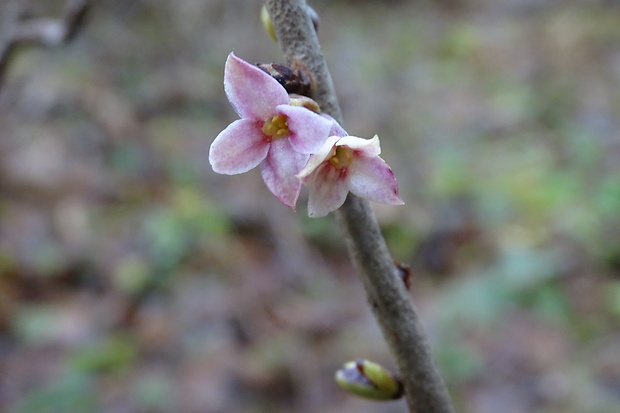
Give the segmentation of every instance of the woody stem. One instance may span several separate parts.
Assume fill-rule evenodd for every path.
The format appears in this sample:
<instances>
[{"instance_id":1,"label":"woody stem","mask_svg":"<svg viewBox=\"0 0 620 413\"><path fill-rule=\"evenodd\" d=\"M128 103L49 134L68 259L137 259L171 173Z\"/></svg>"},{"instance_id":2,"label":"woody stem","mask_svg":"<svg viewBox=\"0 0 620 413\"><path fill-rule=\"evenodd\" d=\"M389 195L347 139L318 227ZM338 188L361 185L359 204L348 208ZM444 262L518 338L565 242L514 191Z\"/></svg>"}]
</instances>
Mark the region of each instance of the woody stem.
<instances>
[{"instance_id":1,"label":"woody stem","mask_svg":"<svg viewBox=\"0 0 620 413\"><path fill-rule=\"evenodd\" d=\"M418 413L450 413L454 412L447 390L433 360L430 347L410 296L390 255L376 219L368 201L350 194L339 212L339 219L346 233L349 252L362 279L370 305L394 357L403 382L409 410ZM268 0L266 5L272 20L281 49L289 65L306 69L312 76L311 96L325 112L342 124L342 116L331 78L310 17L307 13L305 0Z\"/></svg>"}]
</instances>

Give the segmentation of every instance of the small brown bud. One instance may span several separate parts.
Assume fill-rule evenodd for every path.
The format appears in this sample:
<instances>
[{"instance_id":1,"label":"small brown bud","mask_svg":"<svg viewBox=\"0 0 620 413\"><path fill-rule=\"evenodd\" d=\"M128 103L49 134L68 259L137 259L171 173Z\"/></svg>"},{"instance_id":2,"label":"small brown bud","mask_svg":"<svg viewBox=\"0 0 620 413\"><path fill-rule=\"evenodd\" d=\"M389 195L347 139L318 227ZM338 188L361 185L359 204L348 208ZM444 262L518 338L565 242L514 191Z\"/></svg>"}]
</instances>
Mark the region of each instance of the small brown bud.
<instances>
[{"instance_id":1,"label":"small brown bud","mask_svg":"<svg viewBox=\"0 0 620 413\"><path fill-rule=\"evenodd\" d=\"M411 286L412 271L409 265L395 261L394 262L394 263L399 272L399 276L400 275L407 290L410 290Z\"/></svg>"},{"instance_id":2,"label":"small brown bud","mask_svg":"<svg viewBox=\"0 0 620 413\"><path fill-rule=\"evenodd\" d=\"M309 78L305 71L298 69L292 69L287 66L275 63L259 63L255 65L274 78L286 89L288 93L292 93L307 96L311 86Z\"/></svg>"}]
</instances>

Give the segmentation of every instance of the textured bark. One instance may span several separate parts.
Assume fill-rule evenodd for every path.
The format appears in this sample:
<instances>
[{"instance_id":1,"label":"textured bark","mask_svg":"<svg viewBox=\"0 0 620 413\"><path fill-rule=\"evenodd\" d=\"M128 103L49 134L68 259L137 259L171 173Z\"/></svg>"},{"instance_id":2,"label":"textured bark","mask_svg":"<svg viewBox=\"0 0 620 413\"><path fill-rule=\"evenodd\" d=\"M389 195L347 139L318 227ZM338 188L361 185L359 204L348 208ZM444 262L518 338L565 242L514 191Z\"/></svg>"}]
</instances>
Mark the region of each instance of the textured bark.
<instances>
[{"instance_id":1,"label":"textured bark","mask_svg":"<svg viewBox=\"0 0 620 413\"><path fill-rule=\"evenodd\" d=\"M339 219L347 235L347 241L350 253L363 281L369 303L387 341L402 379L410 412L423 413L449 413L454 411L446 388L433 362L431 350L408 292L399 273L393 262L369 202L350 193L347 200L339 212ZM289 65L304 68L310 73L313 83L311 90L312 97L320 106L323 111L329 114L342 124L342 116L329 72L310 17L306 12L306 0L268 0L266 4L282 51Z\"/></svg>"}]
</instances>

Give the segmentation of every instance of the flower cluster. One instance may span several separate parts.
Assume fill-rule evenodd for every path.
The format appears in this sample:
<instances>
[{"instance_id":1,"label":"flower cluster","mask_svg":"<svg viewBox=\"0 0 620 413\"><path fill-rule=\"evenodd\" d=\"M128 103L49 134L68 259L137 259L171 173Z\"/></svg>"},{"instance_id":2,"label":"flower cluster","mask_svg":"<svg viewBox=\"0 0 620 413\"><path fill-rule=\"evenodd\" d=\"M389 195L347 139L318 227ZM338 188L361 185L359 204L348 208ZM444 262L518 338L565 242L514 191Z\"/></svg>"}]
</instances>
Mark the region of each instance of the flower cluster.
<instances>
[{"instance_id":1,"label":"flower cluster","mask_svg":"<svg viewBox=\"0 0 620 413\"><path fill-rule=\"evenodd\" d=\"M399 196L395 177L388 165L379 157L380 149L378 136L370 140L349 136L335 120L328 116L309 109L303 100L291 98L286 90L271 76L259 68L240 59L231 53L226 61L224 79L225 92L232 106L240 118L219 133L210 147L209 160L215 172L228 175L244 173L260 165L262 177L269 190L284 204L294 209L303 183L309 187L308 215L319 217L337 209L343 204L349 191L361 197L377 202L389 204L404 204Z\"/></svg>"}]
</instances>

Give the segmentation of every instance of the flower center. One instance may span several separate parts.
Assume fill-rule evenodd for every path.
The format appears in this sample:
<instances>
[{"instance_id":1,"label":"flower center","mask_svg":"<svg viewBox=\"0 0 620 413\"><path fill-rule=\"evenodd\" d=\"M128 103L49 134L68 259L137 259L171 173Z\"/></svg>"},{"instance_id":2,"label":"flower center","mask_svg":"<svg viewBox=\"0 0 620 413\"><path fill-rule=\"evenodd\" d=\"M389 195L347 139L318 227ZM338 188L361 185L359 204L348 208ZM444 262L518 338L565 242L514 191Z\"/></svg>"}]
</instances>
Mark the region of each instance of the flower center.
<instances>
[{"instance_id":1,"label":"flower center","mask_svg":"<svg viewBox=\"0 0 620 413\"><path fill-rule=\"evenodd\" d=\"M336 146L334 153L328 161L337 169L341 169L346 167L350 165L353 159L353 151L349 147L345 146Z\"/></svg>"},{"instance_id":2,"label":"flower center","mask_svg":"<svg viewBox=\"0 0 620 413\"><path fill-rule=\"evenodd\" d=\"M266 120L262 128L262 132L269 138L269 141L286 137L289 133L289 129L286 121L286 117L282 115L278 115Z\"/></svg>"}]
</instances>

